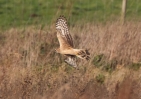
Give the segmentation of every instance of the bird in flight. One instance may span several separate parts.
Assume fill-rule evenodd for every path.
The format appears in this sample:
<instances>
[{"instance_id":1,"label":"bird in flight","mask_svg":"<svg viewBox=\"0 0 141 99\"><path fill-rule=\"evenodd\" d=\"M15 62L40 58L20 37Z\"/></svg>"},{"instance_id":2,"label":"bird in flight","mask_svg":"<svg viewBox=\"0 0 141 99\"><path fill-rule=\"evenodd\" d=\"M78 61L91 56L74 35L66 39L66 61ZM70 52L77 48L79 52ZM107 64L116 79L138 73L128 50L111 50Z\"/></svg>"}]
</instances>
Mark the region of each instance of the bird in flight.
<instances>
[{"instance_id":1,"label":"bird in flight","mask_svg":"<svg viewBox=\"0 0 141 99\"><path fill-rule=\"evenodd\" d=\"M65 55L67 58L66 57L65 62L74 67L77 67L76 58L77 57L78 57L85 60L89 60L90 58L90 52L89 54L88 50L82 49L75 49L74 46L73 42L72 37L69 32L67 21L65 17L63 16L61 16L57 19L56 24L57 36L60 46L58 49L55 49L56 53L59 53Z\"/></svg>"}]
</instances>

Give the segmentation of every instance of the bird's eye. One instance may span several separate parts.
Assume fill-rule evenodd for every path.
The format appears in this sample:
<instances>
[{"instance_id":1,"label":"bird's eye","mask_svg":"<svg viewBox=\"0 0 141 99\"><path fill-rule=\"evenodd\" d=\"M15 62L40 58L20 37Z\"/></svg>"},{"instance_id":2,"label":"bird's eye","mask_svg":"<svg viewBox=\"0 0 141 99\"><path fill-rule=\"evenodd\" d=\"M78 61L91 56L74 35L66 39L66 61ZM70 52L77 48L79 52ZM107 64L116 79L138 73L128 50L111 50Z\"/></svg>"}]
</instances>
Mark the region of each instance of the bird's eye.
<instances>
[{"instance_id":1,"label":"bird's eye","mask_svg":"<svg viewBox=\"0 0 141 99\"><path fill-rule=\"evenodd\" d=\"M57 52L56 48L55 51L56 52Z\"/></svg>"}]
</instances>

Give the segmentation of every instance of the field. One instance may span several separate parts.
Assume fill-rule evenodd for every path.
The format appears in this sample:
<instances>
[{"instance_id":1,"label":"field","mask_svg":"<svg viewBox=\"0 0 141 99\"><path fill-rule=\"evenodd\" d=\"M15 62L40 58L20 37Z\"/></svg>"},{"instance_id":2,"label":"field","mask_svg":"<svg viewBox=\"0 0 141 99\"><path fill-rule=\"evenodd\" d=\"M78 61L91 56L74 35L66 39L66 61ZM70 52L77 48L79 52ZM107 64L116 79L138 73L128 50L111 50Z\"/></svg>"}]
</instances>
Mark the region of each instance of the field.
<instances>
[{"instance_id":1,"label":"field","mask_svg":"<svg viewBox=\"0 0 141 99\"><path fill-rule=\"evenodd\" d=\"M140 21L141 9L141 4L139 0L131 1L133 0L128 0L126 20L125 24L123 26L119 21L120 17L121 3L122 0L111 0L109 3L108 0L82 0L73 0L64 2L64 0L56 1L58 0L37 0L39 1L31 0L11 0L1 0L0 3L1 7L0 12L0 60L0 99L140 99L141 95L141 58L141 25ZM55 24L56 18L61 15L65 15L68 19L70 31L74 41L75 48L84 48L89 50L91 54L91 59L88 61L84 61L80 59L77 59L78 67L77 69L70 66L63 61L65 57L59 54L55 53L55 50L59 45L56 35Z\"/></svg>"},{"instance_id":2,"label":"field","mask_svg":"<svg viewBox=\"0 0 141 99\"><path fill-rule=\"evenodd\" d=\"M62 0L17 0L1 0L0 3L0 27L4 28L21 26L38 25L53 25L57 17L61 15L65 15L69 21L70 24L76 24L77 22L83 24L81 23L92 22L98 23L101 22L105 22L109 21L118 20L120 19L121 12L121 8L122 0L75 0L70 0L72 1L66 0L68 1ZM126 16L127 21L128 20L132 20L136 21L140 20L141 12L141 1L139 0L128 0Z\"/></svg>"},{"instance_id":3,"label":"field","mask_svg":"<svg viewBox=\"0 0 141 99\"><path fill-rule=\"evenodd\" d=\"M72 35L73 36L76 48L86 48L90 49L91 57L90 61L81 61L79 58L78 61L79 69L76 69L64 63L64 57L60 55L55 53L54 49L59 46L54 29L56 27L46 27L42 29L40 27L36 27L32 26L25 29L12 28L6 31L1 34L0 52L1 56L0 61L0 66L1 70L0 75L1 87L0 85L1 92L0 96L4 99L16 99L20 98L27 99L67 99L65 98L74 99L91 99L99 97L98 99L140 99L141 75L140 76L141 68L140 70L141 62L140 64L141 56L141 48L140 41L141 33L140 35L141 27L141 23L136 23L130 22L123 26L120 26L117 22L112 24L100 25L88 24L81 26L70 27Z\"/></svg>"}]
</instances>

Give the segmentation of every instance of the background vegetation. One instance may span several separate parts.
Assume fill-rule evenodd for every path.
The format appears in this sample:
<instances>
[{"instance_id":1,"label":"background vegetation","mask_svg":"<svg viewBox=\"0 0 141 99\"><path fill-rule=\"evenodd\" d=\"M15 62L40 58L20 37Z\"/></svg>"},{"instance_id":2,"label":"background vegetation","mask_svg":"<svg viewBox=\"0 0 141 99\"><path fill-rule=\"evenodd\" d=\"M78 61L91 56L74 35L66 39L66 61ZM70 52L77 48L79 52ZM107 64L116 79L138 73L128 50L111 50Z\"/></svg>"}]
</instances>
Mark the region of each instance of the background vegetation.
<instances>
[{"instance_id":1,"label":"background vegetation","mask_svg":"<svg viewBox=\"0 0 141 99\"><path fill-rule=\"evenodd\" d=\"M17 0L0 0L0 27L4 28L9 27L21 26L36 25L38 24L43 25L53 25L57 17L61 15L65 15L69 21L70 24L73 24L77 22L83 22L81 23L90 22L96 22L94 23L101 22L105 22L109 21L118 20L120 19L121 10L122 0ZM136 20L136 21L140 20L141 12L141 1L139 0L128 0L127 7L127 11L126 16L127 20Z\"/></svg>"}]
</instances>

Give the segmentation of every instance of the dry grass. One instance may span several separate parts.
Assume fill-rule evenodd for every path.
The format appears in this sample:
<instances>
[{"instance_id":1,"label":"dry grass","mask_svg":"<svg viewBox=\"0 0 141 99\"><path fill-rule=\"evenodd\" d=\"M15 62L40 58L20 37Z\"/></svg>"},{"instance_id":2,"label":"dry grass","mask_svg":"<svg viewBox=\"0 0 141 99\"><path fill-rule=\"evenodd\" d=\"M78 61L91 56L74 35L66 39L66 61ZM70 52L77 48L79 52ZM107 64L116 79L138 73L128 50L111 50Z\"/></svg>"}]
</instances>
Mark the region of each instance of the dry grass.
<instances>
[{"instance_id":1,"label":"dry grass","mask_svg":"<svg viewBox=\"0 0 141 99\"><path fill-rule=\"evenodd\" d=\"M140 77L141 79L140 71L133 71L128 68L123 68L124 66L128 67L130 63L137 63L141 62L141 44L140 46L141 38L141 24L138 23L129 22L122 26L121 27L119 23L115 23L103 25L96 25L88 24L81 26L75 26L70 28L75 44L77 48L86 48L90 50L91 54L91 60L88 62L84 62L78 59L79 66L79 70L72 68L63 62L63 57L55 53L54 50L58 45L58 43L55 32L54 27L50 27L40 28L40 26L36 27L30 27L23 29L19 29L13 28L2 33L1 31L0 39L1 37L0 43L0 98L5 99L67 99L92 99L98 97L100 97L96 99L122 99L122 91L125 91L119 87L123 86L122 81L126 83L132 78L129 90L134 90L133 93L127 92L130 98L130 99L134 99L134 95L136 94L136 99L141 96L135 92L140 91L141 84ZM112 75L107 72L95 67L93 63L93 58L100 54L104 54L106 62L114 59L118 62L116 63L117 69L111 73ZM97 83L96 79L98 76L96 75L105 75L104 84ZM139 86L139 87L134 86L134 83ZM130 74L132 74L133 78ZM103 95L100 93L104 93Z\"/></svg>"}]
</instances>

